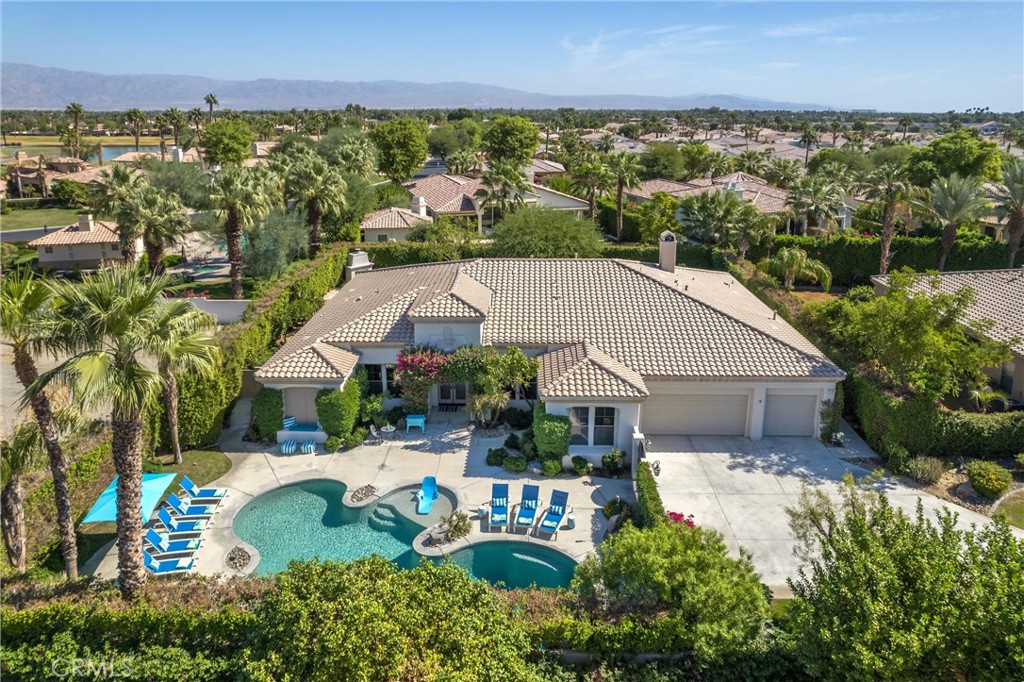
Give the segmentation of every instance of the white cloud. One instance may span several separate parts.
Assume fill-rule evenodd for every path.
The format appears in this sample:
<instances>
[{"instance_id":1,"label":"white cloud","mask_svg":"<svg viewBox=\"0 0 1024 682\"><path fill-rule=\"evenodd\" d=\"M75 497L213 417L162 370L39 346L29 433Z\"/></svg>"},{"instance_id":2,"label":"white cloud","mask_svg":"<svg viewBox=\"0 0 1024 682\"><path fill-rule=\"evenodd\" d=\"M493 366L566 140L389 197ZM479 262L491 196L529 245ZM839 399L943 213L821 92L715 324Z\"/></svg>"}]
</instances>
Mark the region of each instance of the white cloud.
<instances>
[{"instance_id":1,"label":"white cloud","mask_svg":"<svg viewBox=\"0 0 1024 682\"><path fill-rule=\"evenodd\" d=\"M647 80L666 77L678 72L681 66L681 60L688 56L723 51L736 43L731 40L714 38L713 34L728 28L720 25L672 25L640 33L631 29L609 32L602 31L591 37L579 40L571 35L563 36L559 44L569 54L569 67L573 72L607 76L627 76L632 79L638 78ZM620 39L629 35L635 38L624 44Z\"/></svg>"},{"instance_id":2,"label":"white cloud","mask_svg":"<svg viewBox=\"0 0 1024 682\"><path fill-rule=\"evenodd\" d=\"M777 26L763 31L763 36L779 38L822 36L827 35L843 29L883 24L902 23L915 23L934 20L936 15L930 14L904 12L902 13L866 13L838 16L803 22L798 22Z\"/></svg>"}]
</instances>

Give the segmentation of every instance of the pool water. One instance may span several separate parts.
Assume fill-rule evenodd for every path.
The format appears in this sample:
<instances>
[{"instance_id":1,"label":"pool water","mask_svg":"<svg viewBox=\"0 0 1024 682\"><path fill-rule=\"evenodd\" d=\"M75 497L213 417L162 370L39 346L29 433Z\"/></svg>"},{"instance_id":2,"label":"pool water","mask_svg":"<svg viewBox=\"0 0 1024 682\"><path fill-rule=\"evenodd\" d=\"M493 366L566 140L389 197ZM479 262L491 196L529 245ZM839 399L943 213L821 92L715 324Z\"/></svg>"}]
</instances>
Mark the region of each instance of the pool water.
<instances>
[{"instance_id":1,"label":"pool water","mask_svg":"<svg viewBox=\"0 0 1024 682\"><path fill-rule=\"evenodd\" d=\"M192 269L192 273L207 273L218 272L224 267L220 265L202 265Z\"/></svg>"},{"instance_id":2,"label":"pool water","mask_svg":"<svg viewBox=\"0 0 1024 682\"><path fill-rule=\"evenodd\" d=\"M286 486L259 496L238 512L233 523L235 534L258 549L261 557L254 573L264 577L287 569L288 562L294 559L313 559L352 560L378 554L406 569L414 568L422 559L412 548L412 542L421 531L448 516L457 505L452 494L442 487L429 515L416 515L416 486L401 488L362 508L350 508L341 503L347 488L344 483L328 480L314 480ZM567 587L575 567L575 561L555 550L532 543L495 541L482 543L453 552L448 557L475 577L511 588L526 587L534 583L539 587Z\"/></svg>"}]
</instances>

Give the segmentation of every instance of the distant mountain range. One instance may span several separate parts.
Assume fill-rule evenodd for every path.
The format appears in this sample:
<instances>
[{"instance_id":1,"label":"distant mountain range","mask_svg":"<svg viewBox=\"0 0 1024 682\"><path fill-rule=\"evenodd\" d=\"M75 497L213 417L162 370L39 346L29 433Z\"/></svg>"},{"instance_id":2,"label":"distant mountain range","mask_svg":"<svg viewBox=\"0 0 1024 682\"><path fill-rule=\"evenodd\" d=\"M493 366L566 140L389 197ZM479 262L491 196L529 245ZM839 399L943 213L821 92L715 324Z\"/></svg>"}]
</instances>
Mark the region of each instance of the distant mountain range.
<instances>
[{"instance_id":1,"label":"distant mountain range","mask_svg":"<svg viewBox=\"0 0 1024 682\"><path fill-rule=\"evenodd\" d=\"M231 81L192 76L166 75L109 75L4 62L1 68L0 105L6 109L62 109L71 101L79 102L88 110L120 110L136 107L146 110L203 107L203 96L212 92L217 96L221 107L241 110L332 109L355 103L371 108L411 109L416 108L504 108L545 109L550 108L679 110L716 107L740 110L822 110L830 108L821 105L763 100L739 96L698 94L667 97L639 95L551 95L467 82L419 83L395 81L358 82L262 79L251 81Z\"/></svg>"}]
</instances>

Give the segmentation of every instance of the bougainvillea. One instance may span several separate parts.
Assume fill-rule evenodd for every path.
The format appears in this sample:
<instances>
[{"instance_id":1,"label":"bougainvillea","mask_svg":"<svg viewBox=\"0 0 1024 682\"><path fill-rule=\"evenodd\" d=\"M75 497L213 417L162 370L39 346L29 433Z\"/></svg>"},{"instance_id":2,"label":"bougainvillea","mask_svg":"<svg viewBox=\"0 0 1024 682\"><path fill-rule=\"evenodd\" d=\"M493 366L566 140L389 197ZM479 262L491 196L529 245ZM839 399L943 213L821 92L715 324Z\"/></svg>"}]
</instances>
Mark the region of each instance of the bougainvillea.
<instances>
[{"instance_id":1,"label":"bougainvillea","mask_svg":"<svg viewBox=\"0 0 1024 682\"><path fill-rule=\"evenodd\" d=\"M693 514L685 515L679 512L668 512L667 515L670 521L677 523L682 523L690 527L696 527Z\"/></svg>"},{"instance_id":2,"label":"bougainvillea","mask_svg":"<svg viewBox=\"0 0 1024 682\"><path fill-rule=\"evenodd\" d=\"M402 395L408 412L426 413L429 407L429 393L432 385L444 383L444 370L448 357L434 348L426 347L412 347L402 351L397 358L396 380L402 386Z\"/></svg>"}]
</instances>

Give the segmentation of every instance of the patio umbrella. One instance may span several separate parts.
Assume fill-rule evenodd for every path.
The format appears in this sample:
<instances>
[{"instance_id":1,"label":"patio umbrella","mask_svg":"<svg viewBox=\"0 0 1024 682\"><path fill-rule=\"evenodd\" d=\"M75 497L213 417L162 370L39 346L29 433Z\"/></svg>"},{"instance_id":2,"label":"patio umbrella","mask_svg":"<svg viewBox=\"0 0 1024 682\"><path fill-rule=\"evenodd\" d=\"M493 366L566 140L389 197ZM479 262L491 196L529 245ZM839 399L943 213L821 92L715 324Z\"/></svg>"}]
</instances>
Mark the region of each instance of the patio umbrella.
<instances>
[{"instance_id":1,"label":"patio umbrella","mask_svg":"<svg viewBox=\"0 0 1024 682\"><path fill-rule=\"evenodd\" d=\"M144 523L149 519L164 493L176 477L174 473L160 474L142 474L142 496L140 512ZM117 515L117 488L118 478L116 475L112 482L101 494L82 522L84 523L116 521Z\"/></svg>"}]
</instances>

